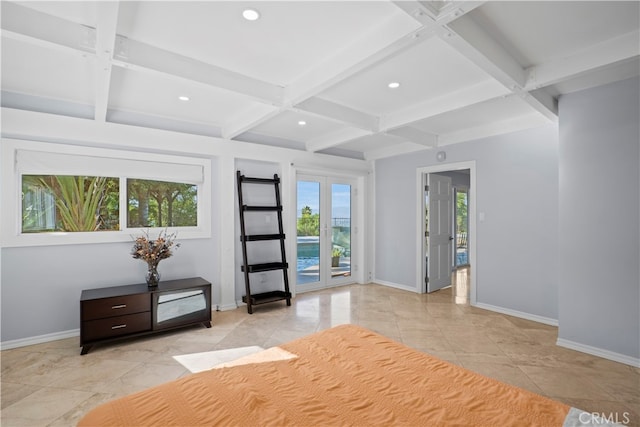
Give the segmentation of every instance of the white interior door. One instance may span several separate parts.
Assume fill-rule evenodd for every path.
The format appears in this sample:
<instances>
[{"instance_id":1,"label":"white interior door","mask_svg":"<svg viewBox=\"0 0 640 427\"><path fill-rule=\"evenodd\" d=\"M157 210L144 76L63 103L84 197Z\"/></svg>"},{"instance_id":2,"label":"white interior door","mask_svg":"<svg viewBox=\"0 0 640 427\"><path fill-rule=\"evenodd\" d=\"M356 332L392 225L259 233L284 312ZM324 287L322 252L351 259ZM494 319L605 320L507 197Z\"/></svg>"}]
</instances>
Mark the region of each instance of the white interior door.
<instances>
[{"instance_id":1,"label":"white interior door","mask_svg":"<svg viewBox=\"0 0 640 427\"><path fill-rule=\"evenodd\" d=\"M428 193L427 202L428 209L427 214L427 292L433 292L444 287L451 285L452 247L452 205L453 201L452 182L451 178L435 174L427 174L427 189Z\"/></svg>"},{"instance_id":2,"label":"white interior door","mask_svg":"<svg viewBox=\"0 0 640 427\"><path fill-rule=\"evenodd\" d=\"M299 174L297 180L297 200L296 291L301 292L353 282L351 261L354 249L352 234L355 227L353 220L355 216L352 202L356 187L354 180L323 176Z\"/></svg>"}]
</instances>

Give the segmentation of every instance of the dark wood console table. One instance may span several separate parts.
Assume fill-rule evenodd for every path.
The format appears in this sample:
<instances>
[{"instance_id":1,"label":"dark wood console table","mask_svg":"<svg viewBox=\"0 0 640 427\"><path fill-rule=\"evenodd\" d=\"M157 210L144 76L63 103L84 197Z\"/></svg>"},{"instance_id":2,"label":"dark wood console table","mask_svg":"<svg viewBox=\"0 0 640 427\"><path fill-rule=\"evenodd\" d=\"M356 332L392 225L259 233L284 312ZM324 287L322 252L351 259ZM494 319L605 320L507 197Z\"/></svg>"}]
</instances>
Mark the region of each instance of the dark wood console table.
<instances>
[{"instance_id":1,"label":"dark wood console table","mask_svg":"<svg viewBox=\"0 0 640 427\"><path fill-rule=\"evenodd\" d=\"M185 279L162 281L156 288L149 288L147 283L112 287L82 290L80 302L80 342L82 355L87 354L93 345L123 338L150 334L201 323L206 327L211 328L211 283L198 277Z\"/></svg>"}]
</instances>

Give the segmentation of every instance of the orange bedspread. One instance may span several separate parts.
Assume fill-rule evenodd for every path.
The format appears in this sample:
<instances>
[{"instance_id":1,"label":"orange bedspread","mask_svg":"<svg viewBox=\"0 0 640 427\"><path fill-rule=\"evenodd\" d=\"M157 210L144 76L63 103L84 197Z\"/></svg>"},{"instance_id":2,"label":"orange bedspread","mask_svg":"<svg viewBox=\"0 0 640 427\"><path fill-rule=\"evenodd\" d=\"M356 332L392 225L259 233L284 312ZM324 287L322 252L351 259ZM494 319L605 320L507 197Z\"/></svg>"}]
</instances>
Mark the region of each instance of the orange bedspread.
<instances>
[{"instance_id":1,"label":"orange bedspread","mask_svg":"<svg viewBox=\"0 0 640 427\"><path fill-rule=\"evenodd\" d=\"M351 325L343 325L305 337L280 346L299 357L288 360L250 364L202 372L104 404L88 413L80 422L80 426L245 426L286 425L302 426L375 425L433 426L444 425L475 426L561 426L570 407L524 390L485 377L417 351L363 328Z\"/></svg>"}]
</instances>

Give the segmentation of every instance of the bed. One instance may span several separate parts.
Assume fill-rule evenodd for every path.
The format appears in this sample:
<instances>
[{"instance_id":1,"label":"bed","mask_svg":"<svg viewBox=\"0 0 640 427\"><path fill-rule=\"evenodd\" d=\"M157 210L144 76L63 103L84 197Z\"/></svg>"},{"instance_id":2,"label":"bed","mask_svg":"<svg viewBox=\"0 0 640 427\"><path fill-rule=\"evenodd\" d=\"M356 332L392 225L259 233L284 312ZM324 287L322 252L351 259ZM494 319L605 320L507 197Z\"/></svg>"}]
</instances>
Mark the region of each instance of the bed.
<instances>
[{"instance_id":1,"label":"bed","mask_svg":"<svg viewBox=\"0 0 640 427\"><path fill-rule=\"evenodd\" d=\"M342 425L429 426L448 425L471 426L560 426L579 425L581 412L567 405L477 374L413 349L359 326L342 325L295 340L230 366L204 371L103 404L87 413L79 422L80 426L245 426L285 425L302 426Z\"/></svg>"}]
</instances>

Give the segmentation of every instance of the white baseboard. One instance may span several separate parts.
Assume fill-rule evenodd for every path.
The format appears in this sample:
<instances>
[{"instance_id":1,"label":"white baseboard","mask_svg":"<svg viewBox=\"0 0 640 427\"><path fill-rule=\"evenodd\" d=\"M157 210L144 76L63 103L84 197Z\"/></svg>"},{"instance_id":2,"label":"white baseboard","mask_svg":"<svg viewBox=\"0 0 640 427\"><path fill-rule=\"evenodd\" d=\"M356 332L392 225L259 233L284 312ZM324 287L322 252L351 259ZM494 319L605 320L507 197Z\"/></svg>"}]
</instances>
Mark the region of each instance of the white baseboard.
<instances>
[{"instance_id":1,"label":"white baseboard","mask_svg":"<svg viewBox=\"0 0 640 427\"><path fill-rule=\"evenodd\" d=\"M563 347L585 353L600 357L617 362L640 368L640 359L595 347L583 344L560 338L558 338L556 344Z\"/></svg>"},{"instance_id":2,"label":"white baseboard","mask_svg":"<svg viewBox=\"0 0 640 427\"><path fill-rule=\"evenodd\" d=\"M79 337L80 333L80 329L70 330L42 335L7 341L1 342L0 345L0 350L5 350L27 346L37 344L63 339L75 337Z\"/></svg>"},{"instance_id":3,"label":"white baseboard","mask_svg":"<svg viewBox=\"0 0 640 427\"><path fill-rule=\"evenodd\" d=\"M419 293L417 289L414 287L410 287L408 286L395 283L377 279L373 279L371 283L385 286L394 288L411 292L415 293Z\"/></svg>"},{"instance_id":4,"label":"white baseboard","mask_svg":"<svg viewBox=\"0 0 640 427\"><path fill-rule=\"evenodd\" d=\"M238 309L238 303L234 303L236 304L217 305L217 311L226 311L235 310L237 307Z\"/></svg>"},{"instance_id":5,"label":"white baseboard","mask_svg":"<svg viewBox=\"0 0 640 427\"><path fill-rule=\"evenodd\" d=\"M492 305L483 303L477 303L473 306L480 308L512 316L545 324L552 326L558 326L558 320L528 313Z\"/></svg>"}]
</instances>

